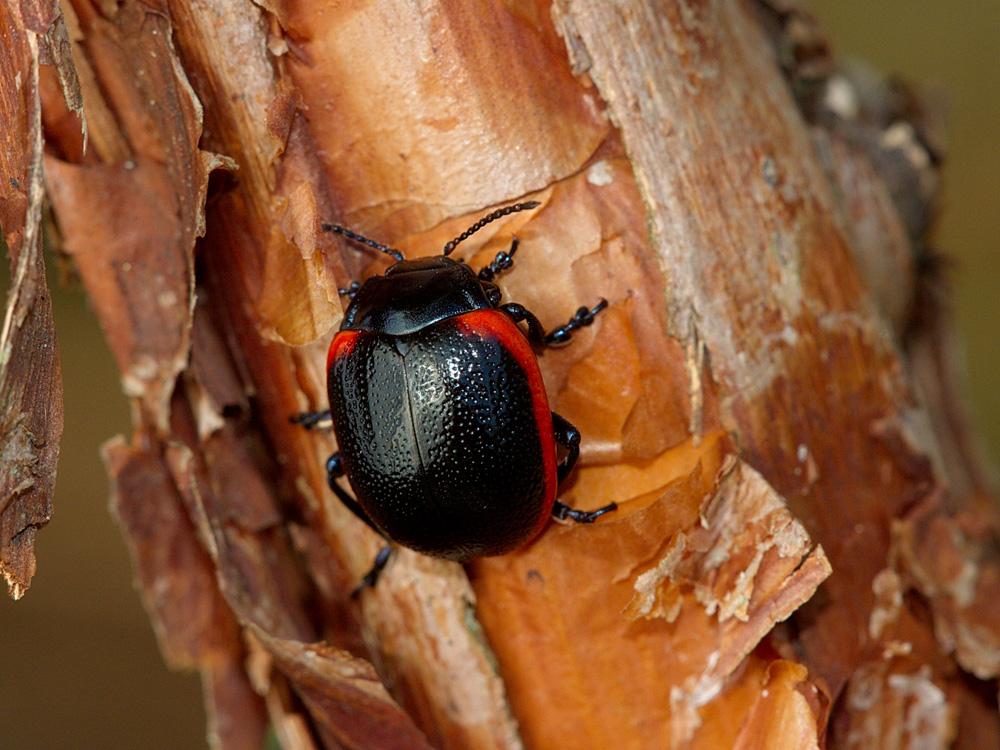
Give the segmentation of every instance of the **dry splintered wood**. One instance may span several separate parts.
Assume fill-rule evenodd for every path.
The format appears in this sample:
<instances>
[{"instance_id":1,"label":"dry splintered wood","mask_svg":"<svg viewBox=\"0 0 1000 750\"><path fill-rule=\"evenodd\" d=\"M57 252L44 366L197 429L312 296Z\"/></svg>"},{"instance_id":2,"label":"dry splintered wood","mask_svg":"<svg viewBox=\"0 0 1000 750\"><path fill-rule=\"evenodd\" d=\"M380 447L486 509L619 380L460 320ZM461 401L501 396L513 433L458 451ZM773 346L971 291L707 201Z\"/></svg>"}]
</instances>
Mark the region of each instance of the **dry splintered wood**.
<instances>
[{"instance_id":1,"label":"dry splintered wood","mask_svg":"<svg viewBox=\"0 0 1000 750\"><path fill-rule=\"evenodd\" d=\"M63 419L62 387L56 339L42 253L41 221L44 192L42 181L42 156L43 142L39 93L39 73L41 60L52 38L59 38L58 29L52 30L53 8L25 3L21 9L5 5L0 10L0 138L0 223L10 265L10 284L0 328L0 570L10 595L16 600L26 592L36 569L34 542L36 531L49 521ZM57 60L58 70L72 70L72 66Z\"/></svg>"},{"instance_id":2,"label":"dry splintered wood","mask_svg":"<svg viewBox=\"0 0 1000 750\"><path fill-rule=\"evenodd\" d=\"M46 66L29 43L12 62L31 74L17 122L37 139L20 166L38 179L43 130L45 186L63 242L94 305L135 407L134 434L105 446L114 504L161 648L171 665L202 671L215 747L259 748L269 724L285 748L792 748L881 746L893 738L914 746L986 747L1000 744L996 691L1000 634L996 501L957 404L946 317L936 305L926 239L938 202L941 150L932 117L916 92L857 81L842 73L819 26L790 2L492 2L252 3L127 0L113 5L71 0L64 5L22 3L35 14L2 13L4 29L46 31ZM555 328L580 306L609 301L594 324L540 358L550 403L584 433L583 456L559 497L576 508L620 507L591 526L549 526L534 542L512 554L460 566L399 550L375 590L349 598L381 542L330 495L322 467L334 440L290 424L289 415L325 405L324 349L343 312L337 290L389 263L319 230L332 220L415 257L433 254L492 208L529 199L540 206L487 225L455 253L478 269L519 238L516 264L498 279L505 294ZM39 193L20 189L35 201L2 203L7 237L37 237Z\"/></svg>"}]
</instances>

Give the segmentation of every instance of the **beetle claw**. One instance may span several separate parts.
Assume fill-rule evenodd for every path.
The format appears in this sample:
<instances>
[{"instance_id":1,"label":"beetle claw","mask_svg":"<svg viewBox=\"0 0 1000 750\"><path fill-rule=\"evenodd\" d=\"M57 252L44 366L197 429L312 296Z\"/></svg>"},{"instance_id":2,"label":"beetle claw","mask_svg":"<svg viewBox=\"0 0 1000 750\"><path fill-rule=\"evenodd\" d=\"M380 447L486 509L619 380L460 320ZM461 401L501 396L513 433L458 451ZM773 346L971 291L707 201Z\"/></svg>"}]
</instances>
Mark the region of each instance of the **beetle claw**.
<instances>
[{"instance_id":1,"label":"beetle claw","mask_svg":"<svg viewBox=\"0 0 1000 750\"><path fill-rule=\"evenodd\" d=\"M578 309L568 323L546 335L543 342L548 346L558 346L569 342L572 337L572 332L582 327L590 326L597 315L608 306L607 300L602 298L594 308L590 309L584 306Z\"/></svg>"},{"instance_id":2,"label":"beetle claw","mask_svg":"<svg viewBox=\"0 0 1000 750\"><path fill-rule=\"evenodd\" d=\"M478 273L478 278L482 281L487 282L491 282L499 273L512 267L513 263L513 257L519 245L519 241L517 237L513 237L511 247L506 251L502 251L498 253L490 264L482 268Z\"/></svg>"},{"instance_id":3,"label":"beetle claw","mask_svg":"<svg viewBox=\"0 0 1000 750\"><path fill-rule=\"evenodd\" d=\"M577 523L592 523L599 517L607 513L617 509L617 504L613 502L607 505L593 511L583 511L571 508L560 501L556 501L553 507L552 516L556 519L561 521L567 519Z\"/></svg>"},{"instance_id":4,"label":"beetle claw","mask_svg":"<svg viewBox=\"0 0 1000 750\"><path fill-rule=\"evenodd\" d=\"M352 591L351 598L356 600L366 588L374 588L382 572L386 566L390 558L393 549L391 545L386 545L380 549L376 556L371 567L361 581Z\"/></svg>"},{"instance_id":5,"label":"beetle claw","mask_svg":"<svg viewBox=\"0 0 1000 750\"><path fill-rule=\"evenodd\" d=\"M357 281L352 281L347 288L338 288L338 294L342 296L346 296L353 300L354 297L362 285Z\"/></svg>"}]
</instances>

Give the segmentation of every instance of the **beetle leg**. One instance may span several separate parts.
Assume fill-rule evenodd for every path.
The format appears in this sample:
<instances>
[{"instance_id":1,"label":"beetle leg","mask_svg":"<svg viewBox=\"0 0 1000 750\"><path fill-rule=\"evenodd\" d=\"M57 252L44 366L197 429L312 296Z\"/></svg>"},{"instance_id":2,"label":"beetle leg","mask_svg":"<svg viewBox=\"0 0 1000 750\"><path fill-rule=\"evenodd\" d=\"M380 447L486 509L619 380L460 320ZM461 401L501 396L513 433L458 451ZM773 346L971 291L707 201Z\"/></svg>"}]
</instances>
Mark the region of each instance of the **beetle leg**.
<instances>
[{"instance_id":1,"label":"beetle leg","mask_svg":"<svg viewBox=\"0 0 1000 750\"><path fill-rule=\"evenodd\" d=\"M543 347L546 345L544 329L536 316L521 305L516 303L507 303L496 308L507 314L516 323L523 321L527 321L529 332L528 338L531 342L539 347Z\"/></svg>"},{"instance_id":2,"label":"beetle leg","mask_svg":"<svg viewBox=\"0 0 1000 750\"><path fill-rule=\"evenodd\" d=\"M336 479L345 476L342 460L339 453L335 453L330 456L326 464L329 486L345 506L377 533L384 538L384 534L378 529L365 512L355 498L337 484ZM351 598L357 598L365 588L374 588L381 573L388 563L393 549L391 545L385 544L376 556L371 567L360 582L351 593Z\"/></svg>"},{"instance_id":3,"label":"beetle leg","mask_svg":"<svg viewBox=\"0 0 1000 750\"><path fill-rule=\"evenodd\" d=\"M511 247L506 251L499 252L491 263L481 269L478 273L478 277L481 281L492 282L496 275L511 267L513 263L513 256L518 248L519 242L518 238L513 236Z\"/></svg>"},{"instance_id":4,"label":"beetle leg","mask_svg":"<svg viewBox=\"0 0 1000 750\"><path fill-rule=\"evenodd\" d=\"M553 431L556 442L568 450L568 454L557 468L558 481L560 484L573 468L579 456L579 446L581 438L579 430L567 420L556 413L552 412ZM578 523L591 523L598 517L617 508L617 503L612 503L593 511L582 511L571 508L556 499L552 512L553 517L559 520L569 519Z\"/></svg>"},{"instance_id":5,"label":"beetle leg","mask_svg":"<svg viewBox=\"0 0 1000 750\"><path fill-rule=\"evenodd\" d=\"M329 410L322 411L301 413L290 418L291 423L302 425L305 429L313 429L318 423L330 420L331 414Z\"/></svg>"},{"instance_id":6,"label":"beetle leg","mask_svg":"<svg viewBox=\"0 0 1000 750\"><path fill-rule=\"evenodd\" d=\"M367 588L374 588L382 572L386 566L391 556L393 549L392 545L384 545L377 554L371 567L362 580L351 593L351 598L355 599Z\"/></svg>"},{"instance_id":7,"label":"beetle leg","mask_svg":"<svg viewBox=\"0 0 1000 750\"><path fill-rule=\"evenodd\" d=\"M347 288L338 288L338 294L342 296L346 296L353 300L354 297L362 285L357 281L352 281Z\"/></svg>"},{"instance_id":8,"label":"beetle leg","mask_svg":"<svg viewBox=\"0 0 1000 750\"><path fill-rule=\"evenodd\" d=\"M508 314L515 322L526 321L529 327L529 340L534 344L541 347L559 346L567 343L571 340L573 331L592 324L596 315L606 308L609 303L603 298L594 308L580 307L569 321L564 325L546 334L536 316L521 305L516 303L510 303L502 305L498 308Z\"/></svg>"},{"instance_id":9,"label":"beetle leg","mask_svg":"<svg viewBox=\"0 0 1000 750\"><path fill-rule=\"evenodd\" d=\"M549 346L557 346L569 342L572 337L572 332L582 327L591 325L596 315L606 308L608 304L607 300L602 299L595 307L589 310L585 307L580 307L567 324L548 333L544 338L544 343Z\"/></svg>"},{"instance_id":10,"label":"beetle leg","mask_svg":"<svg viewBox=\"0 0 1000 750\"><path fill-rule=\"evenodd\" d=\"M593 511L583 511L571 508L565 504L557 500L553 506L552 515L556 520L564 520L568 519L578 523L593 523L595 519L604 514L617 509L617 504L613 502L607 505Z\"/></svg>"},{"instance_id":11,"label":"beetle leg","mask_svg":"<svg viewBox=\"0 0 1000 750\"><path fill-rule=\"evenodd\" d=\"M384 536L372 521L354 497L339 485L335 480L345 475L342 460L339 453L333 453L326 462L326 467L328 475L328 483L332 491L337 495L338 499L361 520L380 535Z\"/></svg>"},{"instance_id":12,"label":"beetle leg","mask_svg":"<svg viewBox=\"0 0 1000 750\"><path fill-rule=\"evenodd\" d=\"M567 420L556 413L551 412L555 441L568 450L568 454L557 467L557 480L560 484L570 472L578 459L581 436L579 430Z\"/></svg>"}]
</instances>

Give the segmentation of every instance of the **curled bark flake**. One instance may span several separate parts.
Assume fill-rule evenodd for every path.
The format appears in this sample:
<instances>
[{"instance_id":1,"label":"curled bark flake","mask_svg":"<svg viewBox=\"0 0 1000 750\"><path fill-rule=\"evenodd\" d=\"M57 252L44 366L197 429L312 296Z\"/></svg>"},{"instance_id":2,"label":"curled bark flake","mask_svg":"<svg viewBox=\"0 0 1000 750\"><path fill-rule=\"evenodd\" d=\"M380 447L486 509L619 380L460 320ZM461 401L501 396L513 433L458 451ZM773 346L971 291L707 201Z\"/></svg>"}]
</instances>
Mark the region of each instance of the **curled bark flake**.
<instances>
[{"instance_id":1,"label":"curled bark flake","mask_svg":"<svg viewBox=\"0 0 1000 750\"><path fill-rule=\"evenodd\" d=\"M701 504L699 523L678 533L655 568L639 576L635 582L636 593L623 612L630 619L662 617L673 623L683 616L685 608L701 608L716 624L706 631L702 665L705 672L723 680L774 626L791 615L801 604L808 600L831 571L824 554L787 510L785 503L759 475L739 460L732 460L722 468L715 487Z\"/></svg>"},{"instance_id":2,"label":"curled bark flake","mask_svg":"<svg viewBox=\"0 0 1000 750\"><path fill-rule=\"evenodd\" d=\"M260 628L251 628L254 634L272 656L276 666L285 676L309 709L320 735L329 746L343 747L352 750L430 750L431 746L409 716L393 701L370 664L347 653L321 644L308 644L269 635Z\"/></svg>"},{"instance_id":3,"label":"curled bark flake","mask_svg":"<svg viewBox=\"0 0 1000 750\"><path fill-rule=\"evenodd\" d=\"M805 666L785 660L770 660L755 653L748 657L738 678L730 681L720 695L695 715L695 727L688 738L678 738L691 750L708 750L724 747L740 750L819 750L832 704L822 685L810 679Z\"/></svg>"}]
</instances>

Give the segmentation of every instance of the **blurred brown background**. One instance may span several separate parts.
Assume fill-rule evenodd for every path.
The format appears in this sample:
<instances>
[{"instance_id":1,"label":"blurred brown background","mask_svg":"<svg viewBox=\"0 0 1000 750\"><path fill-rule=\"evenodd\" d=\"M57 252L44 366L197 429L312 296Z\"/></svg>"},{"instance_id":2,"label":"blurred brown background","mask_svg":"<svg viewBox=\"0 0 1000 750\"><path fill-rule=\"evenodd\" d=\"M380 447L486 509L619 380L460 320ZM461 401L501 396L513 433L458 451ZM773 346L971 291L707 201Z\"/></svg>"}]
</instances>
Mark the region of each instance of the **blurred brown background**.
<instances>
[{"instance_id":1,"label":"blurred brown background","mask_svg":"<svg viewBox=\"0 0 1000 750\"><path fill-rule=\"evenodd\" d=\"M92 313L80 289L60 289L49 258L65 384L66 421L52 523L37 535L39 571L28 594L17 603L0 594L0 747L11 750L35 748L196 748L206 746L198 677L167 672L159 657L152 630L132 589L128 559L120 535L108 516L108 486L97 447L111 436L129 431L128 406L120 391L117 374ZM970 395L981 430L994 457L1000 456L1000 399L996 369L1000 361L1000 293L1000 212L996 205L1000 178L1000 140L993 135L1000 116L1000 4L995 0L872 2L865 0L812 0L809 4L824 22L839 54L861 57L883 70L938 89L949 103L945 217L939 228L937 246L956 261L952 275L957 316L967 343ZM6 262L0 262L0 287L8 287Z\"/></svg>"}]
</instances>

